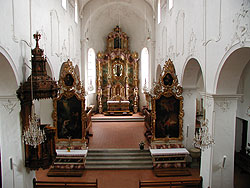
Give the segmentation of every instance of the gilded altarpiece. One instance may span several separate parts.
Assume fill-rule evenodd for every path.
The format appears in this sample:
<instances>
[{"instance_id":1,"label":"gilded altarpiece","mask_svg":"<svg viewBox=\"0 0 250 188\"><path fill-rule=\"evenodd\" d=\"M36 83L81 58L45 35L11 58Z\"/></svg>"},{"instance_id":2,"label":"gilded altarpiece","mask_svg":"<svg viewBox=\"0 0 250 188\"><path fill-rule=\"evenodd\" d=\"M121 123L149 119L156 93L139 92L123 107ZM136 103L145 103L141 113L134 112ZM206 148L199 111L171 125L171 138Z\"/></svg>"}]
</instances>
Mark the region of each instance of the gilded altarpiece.
<instances>
[{"instance_id":1,"label":"gilded altarpiece","mask_svg":"<svg viewBox=\"0 0 250 188\"><path fill-rule=\"evenodd\" d=\"M129 47L128 40L129 38L126 33L122 32L120 28L116 26L113 31L108 35L107 40L107 48L105 52L98 52L96 62L97 78L96 82L97 86L97 97L98 107L99 113L104 113L111 112L117 110L126 113L132 112L136 113L138 110L138 64L139 60L137 52L130 52ZM108 105L112 102L117 102L118 108L114 109Z\"/></svg>"},{"instance_id":2,"label":"gilded altarpiece","mask_svg":"<svg viewBox=\"0 0 250 188\"><path fill-rule=\"evenodd\" d=\"M175 142L181 141L183 138L182 132L184 111L183 110L183 98L182 94L183 90L181 86L179 85L177 75L176 75L174 66L170 58L165 64L161 73L158 83L155 83L151 94L147 94L151 96L152 106L152 120L153 134L152 141L156 141Z\"/></svg>"},{"instance_id":3,"label":"gilded altarpiece","mask_svg":"<svg viewBox=\"0 0 250 188\"><path fill-rule=\"evenodd\" d=\"M85 90L79 78L71 61L68 60L67 62L63 63L58 84L60 88L58 97L53 100L53 105L54 109L53 114L54 125L56 128L56 137L57 145L59 142L76 141L85 142L86 130L86 126L85 128L86 123L85 100Z\"/></svg>"}]
</instances>

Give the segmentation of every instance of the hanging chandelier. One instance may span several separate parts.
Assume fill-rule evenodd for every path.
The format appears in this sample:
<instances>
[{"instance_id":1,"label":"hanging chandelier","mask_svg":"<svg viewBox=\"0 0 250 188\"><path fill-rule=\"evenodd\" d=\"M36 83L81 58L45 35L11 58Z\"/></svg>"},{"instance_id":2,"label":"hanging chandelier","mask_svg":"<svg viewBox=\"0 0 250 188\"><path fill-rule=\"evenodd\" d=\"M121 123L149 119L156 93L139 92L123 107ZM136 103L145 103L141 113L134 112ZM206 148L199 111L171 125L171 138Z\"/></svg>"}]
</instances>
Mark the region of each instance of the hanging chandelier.
<instances>
[{"instance_id":1,"label":"hanging chandelier","mask_svg":"<svg viewBox=\"0 0 250 188\"><path fill-rule=\"evenodd\" d=\"M206 119L204 119L199 122L201 122L201 126L200 127L195 134L194 141L194 146L197 148L201 149L203 151L208 148L213 144L214 144L214 140L210 134L209 131L208 124L208 120Z\"/></svg>"},{"instance_id":2,"label":"hanging chandelier","mask_svg":"<svg viewBox=\"0 0 250 188\"><path fill-rule=\"evenodd\" d=\"M45 131L40 129L40 120L38 116L36 115L34 107L33 96L33 88L32 75L30 80L31 86L31 112L29 116L28 127L24 130L23 135L23 140L25 144L32 146L35 148L39 145L43 143L46 139L46 136Z\"/></svg>"},{"instance_id":3,"label":"hanging chandelier","mask_svg":"<svg viewBox=\"0 0 250 188\"><path fill-rule=\"evenodd\" d=\"M28 128L24 131L23 136L23 140L25 143L26 144L34 147L35 148L39 145L43 143L46 139L46 136L45 131L40 129L40 121L39 117L35 114L34 109L34 105L32 100L31 115L29 115L29 124Z\"/></svg>"}]
</instances>

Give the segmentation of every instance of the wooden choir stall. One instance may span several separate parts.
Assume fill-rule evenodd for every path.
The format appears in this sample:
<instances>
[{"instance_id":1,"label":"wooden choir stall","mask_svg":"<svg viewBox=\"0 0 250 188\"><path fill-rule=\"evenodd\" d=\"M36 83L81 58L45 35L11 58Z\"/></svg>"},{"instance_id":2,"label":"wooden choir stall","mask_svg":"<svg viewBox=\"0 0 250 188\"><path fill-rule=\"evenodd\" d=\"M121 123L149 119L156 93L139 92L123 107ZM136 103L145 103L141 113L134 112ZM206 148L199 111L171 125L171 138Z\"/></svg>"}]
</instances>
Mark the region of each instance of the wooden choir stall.
<instances>
[{"instance_id":1,"label":"wooden choir stall","mask_svg":"<svg viewBox=\"0 0 250 188\"><path fill-rule=\"evenodd\" d=\"M130 52L129 48L128 37L126 33L122 32L120 26L116 26L113 31L108 35L107 40L107 48L105 52L99 52L97 55L96 65L97 69L97 97L98 109L99 113L104 113L104 115L132 115L133 111L135 114L138 110L138 61L139 61L137 52Z\"/></svg>"}]
</instances>

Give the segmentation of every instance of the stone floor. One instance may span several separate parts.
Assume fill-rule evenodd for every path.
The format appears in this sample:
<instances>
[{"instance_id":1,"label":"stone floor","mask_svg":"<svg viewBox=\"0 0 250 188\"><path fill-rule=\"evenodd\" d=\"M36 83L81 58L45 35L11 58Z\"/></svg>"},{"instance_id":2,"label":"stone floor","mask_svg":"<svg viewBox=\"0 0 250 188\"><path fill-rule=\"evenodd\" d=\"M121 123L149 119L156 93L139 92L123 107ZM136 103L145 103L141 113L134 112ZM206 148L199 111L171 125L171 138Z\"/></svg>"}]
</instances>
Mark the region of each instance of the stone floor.
<instances>
[{"instance_id":1,"label":"stone floor","mask_svg":"<svg viewBox=\"0 0 250 188\"><path fill-rule=\"evenodd\" d=\"M106 148L139 148L140 141L145 141L144 133L145 131L145 127L143 122L93 122L92 128L90 132L94 134L90 139L89 149ZM154 175L152 170L147 170L85 170L82 177L47 177L48 170L41 170L37 171L36 176L38 180L55 181L94 181L98 179L99 188L137 188L140 180L161 180L168 179L168 177L157 177ZM199 176L199 168L190 168L190 173L191 171L193 177ZM146 149L148 146L146 144Z\"/></svg>"}]
</instances>

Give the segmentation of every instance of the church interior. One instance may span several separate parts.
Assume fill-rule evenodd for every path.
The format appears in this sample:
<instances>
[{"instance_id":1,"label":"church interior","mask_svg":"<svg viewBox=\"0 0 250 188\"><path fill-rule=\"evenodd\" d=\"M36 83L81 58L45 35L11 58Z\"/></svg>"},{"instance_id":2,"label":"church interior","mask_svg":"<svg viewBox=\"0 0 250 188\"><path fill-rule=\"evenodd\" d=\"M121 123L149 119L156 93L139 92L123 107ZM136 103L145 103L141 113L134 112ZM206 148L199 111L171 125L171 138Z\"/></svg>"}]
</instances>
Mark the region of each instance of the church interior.
<instances>
[{"instance_id":1,"label":"church interior","mask_svg":"<svg viewBox=\"0 0 250 188\"><path fill-rule=\"evenodd\" d=\"M190 0L37 0L7 1L1 0L0 25L0 167L1 176L0 188L79 187L119 188L168 187L241 188L248 187L250 182L250 85L250 25L250 0Z\"/></svg>"}]
</instances>

